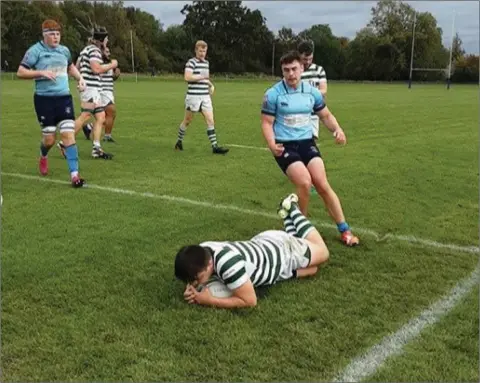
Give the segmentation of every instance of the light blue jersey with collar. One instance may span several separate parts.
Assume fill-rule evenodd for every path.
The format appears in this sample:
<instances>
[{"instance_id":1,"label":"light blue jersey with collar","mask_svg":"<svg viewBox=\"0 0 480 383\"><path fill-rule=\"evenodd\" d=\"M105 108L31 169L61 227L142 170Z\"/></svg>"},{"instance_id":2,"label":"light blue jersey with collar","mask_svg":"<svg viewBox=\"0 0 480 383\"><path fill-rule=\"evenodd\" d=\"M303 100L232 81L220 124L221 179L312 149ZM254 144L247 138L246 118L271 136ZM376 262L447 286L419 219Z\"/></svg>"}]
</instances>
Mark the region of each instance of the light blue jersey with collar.
<instances>
[{"instance_id":1,"label":"light blue jersey with collar","mask_svg":"<svg viewBox=\"0 0 480 383\"><path fill-rule=\"evenodd\" d=\"M39 70L47 70L56 73L56 81L45 78L41 78L35 79L35 94L42 96L62 96L70 94L68 72L68 68L72 62L71 54L68 48L62 45L53 48L40 41L29 48L23 58L20 65L28 69Z\"/></svg>"},{"instance_id":2,"label":"light blue jersey with collar","mask_svg":"<svg viewBox=\"0 0 480 383\"><path fill-rule=\"evenodd\" d=\"M262 114L270 115L275 117L273 128L276 140L282 142L312 139L313 135L312 130L311 116L312 112L317 112L326 107L323 97L318 89L307 83L301 82L296 89L291 88L282 80L267 90L265 94L262 106Z\"/></svg>"}]
</instances>

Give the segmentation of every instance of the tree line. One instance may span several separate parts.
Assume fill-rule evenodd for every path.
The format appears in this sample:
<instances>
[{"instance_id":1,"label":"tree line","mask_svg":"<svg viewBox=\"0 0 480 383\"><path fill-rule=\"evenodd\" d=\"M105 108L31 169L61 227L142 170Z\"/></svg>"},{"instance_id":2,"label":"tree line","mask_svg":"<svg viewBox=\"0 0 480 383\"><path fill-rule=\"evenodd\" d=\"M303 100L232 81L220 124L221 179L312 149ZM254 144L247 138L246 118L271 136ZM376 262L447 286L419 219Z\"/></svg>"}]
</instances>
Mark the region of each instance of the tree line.
<instances>
[{"instance_id":1,"label":"tree line","mask_svg":"<svg viewBox=\"0 0 480 383\"><path fill-rule=\"evenodd\" d=\"M259 10L252 10L240 1L196 1L185 5L181 11L185 18L182 24L164 28L162 22L149 13L133 7L125 7L123 1L103 2L69 1L58 2L44 1L1 1L1 47L2 67L7 61L11 70L15 70L29 46L41 37L40 25L44 19L53 18L63 25L62 43L68 46L75 59L85 44L90 34L80 25L87 25L92 21L107 28L112 55L118 62L123 72L132 72L132 37L135 70L139 72L183 72L186 60L192 56L194 42L201 38L209 43L209 57L212 72L237 74L250 73L281 75L278 63L280 56L287 51L295 48L300 40L308 39L315 44L314 61L324 67L329 79L392 81L408 79L410 66L413 23L416 13L415 46L413 61L416 68L448 68L450 52L442 43L442 31L433 15L428 12L417 12L409 4L392 0L381 0L371 10L371 21L352 38L334 36L329 25L313 25L297 34L285 27L276 32L269 30L265 18ZM459 34L454 39L452 54L452 82L479 82L479 56L465 54ZM445 80L446 72L414 72L414 80Z\"/></svg>"}]
</instances>

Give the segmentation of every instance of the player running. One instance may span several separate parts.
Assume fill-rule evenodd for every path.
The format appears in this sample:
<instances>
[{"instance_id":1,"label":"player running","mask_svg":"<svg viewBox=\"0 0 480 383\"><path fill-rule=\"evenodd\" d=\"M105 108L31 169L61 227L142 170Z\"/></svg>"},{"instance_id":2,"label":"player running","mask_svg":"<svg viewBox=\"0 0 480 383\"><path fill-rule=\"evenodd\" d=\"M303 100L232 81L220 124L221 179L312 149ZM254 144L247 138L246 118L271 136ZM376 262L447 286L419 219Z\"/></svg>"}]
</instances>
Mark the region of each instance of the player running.
<instances>
[{"instance_id":1,"label":"player running","mask_svg":"<svg viewBox=\"0 0 480 383\"><path fill-rule=\"evenodd\" d=\"M343 243L349 246L358 245L359 239L353 235L348 224L345 219L339 198L331 187L327 179L325 167L319 150L313 138L311 123L310 119L312 111L321 119L323 124L332 132L337 144L346 144L346 136L333 114L328 109L319 90L311 85L301 81L301 58L298 52L290 52L283 56L280 62L284 78L266 91L262 108L262 129L264 137L278 165L296 187L300 209L304 215L307 215L308 206L312 182L323 201L330 215L336 223Z\"/></svg>"},{"instance_id":2,"label":"player running","mask_svg":"<svg viewBox=\"0 0 480 383\"><path fill-rule=\"evenodd\" d=\"M65 146L65 155L70 173L72 186L76 188L83 187L85 180L79 176L78 153L74 130L75 126L74 107L69 85L69 74L77 80L79 90L83 91L86 85L84 80L72 61L71 54L68 48L60 44L61 36L61 27L55 20L45 20L42 24L43 40L30 47L24 55L17 72L18 78L35 80L34 106L43 136L40 147L41 156L39 162L40 173L44 176L48 174L48 152L55 143L57 128L59 129L61 138Z\"/></svg>"},{"instance_id":3,"label":"player running","mask_svg":"<svg viewBox=\"0 0 480 383\"><path fill-rule=\"evenodd\" d=\"M91 154L93 158L111 159L114 155L105 153L101 147L100 140L102 132L102 128L105 121L105 109L102 103L102 74L106 73L118 67L118 63L116 59L107 64L103 62L102 50L107 46L108 40L108 33L106 29L102 27L95 27L91 38L88 45L82 50L79 57L80 71L85 79L86 83L86 89L80 93L82 112L75 122L75 131L77 134L92 115L96 118L93 127L93 146Z\"/></svg>"},{"instance_id":4,"label":"player running","mask_svg":"<svg viewBox=\"0 0 480 383\"><path fill-rule=\"evenodd\" d=\"M103 141L105 141L114 143L115 141L112 136L112 132L116 116L116 108L114 94L114 82L120 77L120 71L118 67L115 70L111 69L107 72L101 75L102 82L101 97L101 104L105 109L104 136ZM89 141L93 127L93 123L85 123L82 128L85 136ZM104 63L112 63L109 47L104 47L103 52L102 50Z\"/></svg>"},{"instance_id":5,"label":"player running","mask_svg":"<svg viewBox=\"0 0 480 383\"><path fill-rule=\"evenodd\" d=\"M224 242L204 242L198 245L183 246L178 252L175 261L175 276L187 284L184 294L185 301L192 303L223 308L252 307L257 304L257 298L254 287L272 285L278 282L294 278L301 278L314 275L318 270L318 266L326 262L329 256L329 252L321 236L317 230L300 211L297 204L298 197L292 194L282 200L278 211L284 222L285 231L271 230L263 232L246 241ZM217 276L233 293L232 297L225 298L218 298L211 295L206 287L200 293L195 287L206 283L213 276Z\"/></svg>"},{"instance_id":6,"label":"player running","mask_svg":"<svg viewBox=\"0 0 480 383\"><path fill-rule=\"evenodd\" d=\"M229 149L218 146L214 123L214 117L211 96L214 92L214 86L209 79L209 63L206 57L208 47L206 42L200 40L196 42L195 49L195 57L190 59L186 64L184 74L184 78L188 85L185 101L185 113L184 118L179 128L177 141L175 145L175 150L183 151L183 140L187 129L193 118L194 113L200 112L204 117L207 127L207 134L211 144L213 153L216 154L224 154L228 153Z\"/></svg>"}]
</instances>

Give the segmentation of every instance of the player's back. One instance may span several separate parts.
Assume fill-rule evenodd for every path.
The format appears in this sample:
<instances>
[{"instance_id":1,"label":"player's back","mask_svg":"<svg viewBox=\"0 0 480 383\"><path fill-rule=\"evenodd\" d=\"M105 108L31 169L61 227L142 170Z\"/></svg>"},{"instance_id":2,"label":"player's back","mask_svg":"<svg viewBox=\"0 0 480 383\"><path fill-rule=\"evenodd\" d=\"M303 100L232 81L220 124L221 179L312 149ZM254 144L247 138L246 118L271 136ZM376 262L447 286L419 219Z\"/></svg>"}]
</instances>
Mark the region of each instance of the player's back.
<instances>
[{"instance_id":1,"label":"player's back","mask_svg":"<svg viewBox=\"0 0 480 383\"><path fill-rule=\"evenodd\" d=\"M99 48L93 44L89 44L80 52L79 59L80 71L85 81L87 87L100 89L102 86L102 79L100 74L95 74L92 69L90 61L93 60L101 64L103 63L102 54L100 48Z\"/></svg>"},{"instance_id":2,"label":"player's back","mask_svg":"<svg viewBox=\"0 0 480 383\"><path fill-rule=\"evenodd\" d=\"M218 276L232 289L239 287L249 278L254 286L271 285L277 281L281 271L282 263L282 247L270 239L264 238L256 238L246 241L224 242L205 242L200 246L212 248L213 256L214 268Z\"/></svg>"}]
</instances>

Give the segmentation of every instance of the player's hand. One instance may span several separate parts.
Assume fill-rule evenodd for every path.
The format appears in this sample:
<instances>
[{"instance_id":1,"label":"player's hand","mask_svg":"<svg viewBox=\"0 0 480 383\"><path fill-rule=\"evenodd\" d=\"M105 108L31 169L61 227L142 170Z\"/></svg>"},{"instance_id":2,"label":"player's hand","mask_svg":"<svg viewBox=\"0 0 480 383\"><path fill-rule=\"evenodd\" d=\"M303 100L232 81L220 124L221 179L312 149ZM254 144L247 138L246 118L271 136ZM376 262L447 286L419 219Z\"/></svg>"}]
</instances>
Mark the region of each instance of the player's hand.
<instances>
[{"instance_id":1,"label":"player's hand","mask_svg":"<svg viewBox=\"0 0 480 383\"><path fill-rule=\"evenodd\" d=\"M190 304L196 304L205 305L209 303L212 297L208 289L209 288L204 287L201 292L197 291L197 289L193 286L189 284L188 284L184 293L184 299Z\"/></svg>"},{"instance_id":2,"label":"player's hand","mask_svg":"<svg viewBox=\"0 0 480 383\"><path fill-rule=\"evenodd\" d=\"M278 157L282 155L285 149L283 145L281 144L275 144L269 147L275 157Z\"/></svg>"},{"instance_id":3,"label":"player's hand","mask_svg":"<svg viewBox=\"0 0 480 383\"><path fill-rule=\"evenodd\" d=\"M215 88L213 84L212 83L209 87L209 91L210 95L213 95L215 90Z\"/></svg>"},{"instance_id":4,"label":"player's hand","mask_svg":"<svg viewBox=\"0 0 480 383\"><path fill-rule=\"evenodd\" d=\"M47 78L53 81L56 81L56 73L52 72L54 71L45 70L40 72L41 76L42 77Z\"/></svg>"},{"instance_id":5,"label":"player's hand","mask_svg":"<svg viewBox=\"0 0 480 383\"><path fill-rule=\"evenodd\" d=\"M114 74L113 76L114 80L117 80L120 76L121 72L119 68L118 67L114 70Z\"/></svg>"},{"instance_id":6,"label":"player's hand","mask_svg":"<svg viewBox=\"0 0 480 383\"><path fill-rule=\"evenodd\" d=\"M118 61L115 59L114 58L111 62L112 66L112 69L116 69L118 66Z\"/></svg>"},{"instance_id":7,"label":"player's hand","mask_svg":"<svg viewBox=\"0 0 480 383\"><path fill-rule=\"evenodd\" d=\"M84 79L82 77L78 82L77 87L78 91L82 92L84 91L86 87L86 83Z\"/></svg>"},{"instance_id":8,"label":"player's hand","mask_svg":"<svg viewBox=\"0 0 480 383\"><path fill-rule=\"evenodd\" d=\"M346 136L342 129L338 129L338 130L333 133L333 134L335 138L335 142L338 144L345 145L347 141Z\"/></svg>"}]
</instances>

